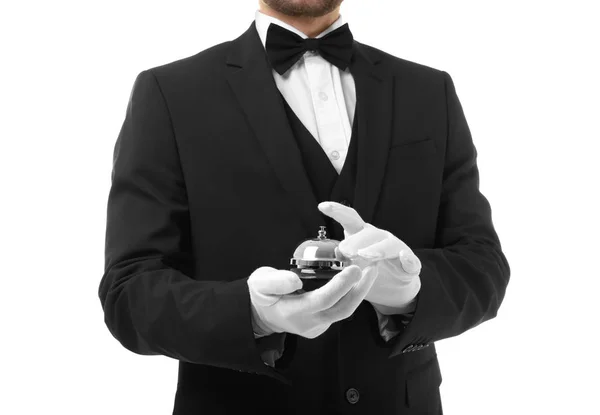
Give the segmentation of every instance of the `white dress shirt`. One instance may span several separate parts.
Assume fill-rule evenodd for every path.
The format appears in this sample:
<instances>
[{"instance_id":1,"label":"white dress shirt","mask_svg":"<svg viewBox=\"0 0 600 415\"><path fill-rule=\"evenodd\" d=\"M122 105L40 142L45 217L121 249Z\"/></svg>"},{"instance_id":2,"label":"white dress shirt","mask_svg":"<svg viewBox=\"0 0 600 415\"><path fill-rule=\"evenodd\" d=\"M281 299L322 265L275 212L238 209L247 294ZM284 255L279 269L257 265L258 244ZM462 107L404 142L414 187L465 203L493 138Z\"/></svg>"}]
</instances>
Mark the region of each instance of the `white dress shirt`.
<instances>
[{"instance_id":1,"label":"white dress shirt","mask_svg":"<svg viewBox=\"0 0 600 415\"><path fill-rule=\"evenodd\" d=\"M356 104L356 91L354 79L348 68L342 70L327 61L316 52L306 51L296 64L281 76L274 68L272 72L276 85L291 108L313 137L318 141L339 175L344 164L349 147ZM274 23L297 34L303 38L309 37L291 25L257 10L255 14L255 25L265 51L267 31L270 24ZM400 332L389 317L381 314L375 309L379 325L379 330L383 338L388 341ZM315 38L319 38L345 24L341 14L336 21Z\"/></svg>"},{"instance_id":2,"label":"white dress shirt","mask_svg":"<svg viewBox=\"0 0 600 415\"><path fill-rule=\"evenodd\" d=\"M343 71L320 56L317 52L308 51L283 75L272 69L273 76L278 88L291 108L314 138L318 141L339 175L344 164L349 147L356 104L356 91L354 79L348 68ZM276 18L267 15L257 10L255 14L255 22L258 33L264 48L266 44L267 31L270 23L275 23L295 33L304 38L308 36L292 26ZM341 14L334 23L316 37L319 38L345 24Z\"/></svg>"}]
</instances>

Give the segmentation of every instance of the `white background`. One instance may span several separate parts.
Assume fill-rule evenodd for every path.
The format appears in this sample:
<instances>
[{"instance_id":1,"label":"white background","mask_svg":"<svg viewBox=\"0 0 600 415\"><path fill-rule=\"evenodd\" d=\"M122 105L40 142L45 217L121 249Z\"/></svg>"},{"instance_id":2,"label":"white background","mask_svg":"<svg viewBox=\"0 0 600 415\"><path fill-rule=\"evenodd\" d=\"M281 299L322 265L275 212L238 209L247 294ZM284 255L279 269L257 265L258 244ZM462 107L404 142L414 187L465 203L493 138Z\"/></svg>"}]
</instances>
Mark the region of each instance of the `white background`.
<instances>
[{"instance_id":1,"label":"white background","mask_svg":"<svg viewBox=\"0 0 600 415\"><path fill-rule=\"evenodd\" d=\"M446 414L598 414L598 369L598 262L599 250L598 155L600 103L599 16L592 1L456 1L346 0L340 9L357 40L395 55L451 73L478 151L482 191L492 204L493 220L512 270L508 292L497 318L455 338L436 343L444 380L441 388ZM134 78L142 70L194 54L212 45L237 38L253 21L258 2L237 0L227 2L106 0L101 2L79 1L38 1L3 3L0 12L0 81L2 213L2 272L0 314L2 332L0 414L170 414L176 385L176 362L164 357L140 357L122 348L105 327L97 290L103 271L105 218L114 143L121 125Z\"/></svg>"}]
</instances>

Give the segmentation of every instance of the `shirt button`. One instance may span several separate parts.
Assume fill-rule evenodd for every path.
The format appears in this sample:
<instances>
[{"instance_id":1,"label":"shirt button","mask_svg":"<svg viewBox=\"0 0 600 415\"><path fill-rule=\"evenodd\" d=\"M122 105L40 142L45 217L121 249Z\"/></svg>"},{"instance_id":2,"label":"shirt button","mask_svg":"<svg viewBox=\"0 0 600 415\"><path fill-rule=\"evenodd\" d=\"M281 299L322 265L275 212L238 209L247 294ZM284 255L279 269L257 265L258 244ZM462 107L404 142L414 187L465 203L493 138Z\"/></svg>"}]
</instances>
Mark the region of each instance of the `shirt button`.
<instances>
[{"instance_id":1,"label":"shirt button","mask_svg":"<svg viewBox=\"0 0 600 415\"><path fill-rule=\"evenodd\" d=\"M338 151L334 151L330 153L331 158L334 160L338 160L340 156L339 152Z\"/></svg>"},{"instance_id":2,"label":"shirt button","mask_svg":"<svg viewBox=\"0 0 600 415\"><path fill-rule=\"evenodd\" d=\"M324 101L327 101L328 99L328 97L326 93L324 92L320 92L319 94L319 98Z\"/></svg>"},{"instance_id":3,"label":"shirt button","mask_svg":"<svg viewBox=\"0 0 600 415\"><path fill-rule=\"evenodd\" d=\"M351 388L346 391L346 397L347 401L351 404L356 404L359 400L359 394L358 390L354 388Z\"/></svg>"}]
</instances>

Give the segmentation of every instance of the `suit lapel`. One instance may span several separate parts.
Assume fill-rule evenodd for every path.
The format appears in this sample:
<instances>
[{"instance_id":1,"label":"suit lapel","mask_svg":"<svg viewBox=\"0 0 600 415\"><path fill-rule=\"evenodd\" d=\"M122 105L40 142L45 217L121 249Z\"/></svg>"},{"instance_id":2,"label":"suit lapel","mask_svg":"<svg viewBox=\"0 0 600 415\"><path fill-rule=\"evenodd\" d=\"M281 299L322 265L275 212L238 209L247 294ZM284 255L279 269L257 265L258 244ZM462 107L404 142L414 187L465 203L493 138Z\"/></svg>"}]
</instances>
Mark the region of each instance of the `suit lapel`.
<instances>
[{"instance_id":1,"label":"suit lapel","mask_svg":"<svg viewBox=\"0 0 600 415\"><path fill-rule=\"evenodd\" d=\"M357 104L355 116L358 116L358 137L357 170L354 205L353 206L361 216L365 222L371 223L383 181L391 139L391 131L393 100L393 75L383 71L382 67L378 65L380 58L365 46L355 41L354 46L355 51L350 68L356 87Z\"/></svg>"},{"instance_id":2,"label":"suit lapel","mask_svg":"<svg viewBox=\"0 0 600 415\"><path fill-rule=\"evenodd\" d=\"M231 42L227 60L227 79L243 111L280 183L289 195L291 203L304 224L308 235L314 236L320 225L324 225L323 217L317 207L318 203L305 170L302 159L290 126L263 46L253 23L240 37ZM371 221L384 172L390 140L392 97L392 75L381 75L376 65L377 60L370 56L364 46L355 41L354 45L355 51L350 70L354 77L357 91L358 141L357 179L354 206L366 222Z\"/></svg>"},{"instance_id":3,"label":"suit lapel","mask_svg":"<svg viewBox=\"0 0 600 415\"><path fill-rule=\"evenodd\" d=\"M322 218L309 180L305 172L301 155L296 143L290 126L264 49L253 22L246 32L232 42L227 61L227 79L245 114L267 158L282 186L290 196L291 204L303 221L308 235L315 235L322 223Z\"/></svg>"}]
</instances>

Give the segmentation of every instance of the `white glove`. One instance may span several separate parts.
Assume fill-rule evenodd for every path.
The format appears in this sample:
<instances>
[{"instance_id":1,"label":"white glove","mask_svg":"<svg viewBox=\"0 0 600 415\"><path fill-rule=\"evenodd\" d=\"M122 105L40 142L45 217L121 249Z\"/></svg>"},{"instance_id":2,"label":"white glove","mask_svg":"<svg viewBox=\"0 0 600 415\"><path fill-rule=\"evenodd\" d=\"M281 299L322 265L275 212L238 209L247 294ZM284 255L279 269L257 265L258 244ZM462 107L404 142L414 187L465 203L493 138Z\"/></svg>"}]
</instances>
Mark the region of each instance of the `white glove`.
<instances>
[{"instance_id":1,"label":"white glove","mask_svg":"<svg viewBox=\"0 0 600 415\"><path fill-rule=\"evenodd\" d=\"M355 264L361 267L377 264L378 268L378 278L365 299L373 304L375 308L383 314L394 314L398 311L408 307L417 295L421 287L420 273L421 265L419 258L415 255L408 245L388 231L383 230L363 221L355 209L336 202L321 202L318 207L320 211L340 223L344 229L345 238L336 249L344 256L349 259L351 264Z\"/></svg>"},{"instance_id":2,"label":"white glove","mask_svg":"<svg viewBox=\"0 0 600 415\"><path fill-rule=\"evenodd\" d=\"M293 271L281 270L264 266L255 270L248 279L248 283L253 315L256 323L265 333L277 333L286 332L296 334L311 339L316 338L328 329L331 324L349 317L361 303L371 288L377 276L377 266L366 267L363 271L358 265L351 265L342 270L323 286L315 290L298 294L294 291L302 289L302 280Z\"/></svg>"}]
</instances>

